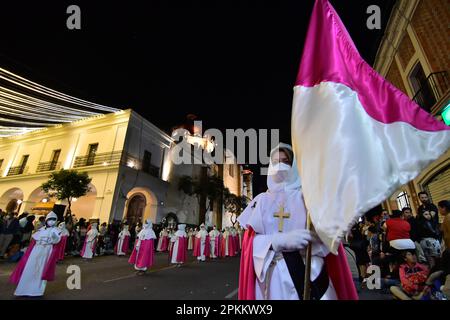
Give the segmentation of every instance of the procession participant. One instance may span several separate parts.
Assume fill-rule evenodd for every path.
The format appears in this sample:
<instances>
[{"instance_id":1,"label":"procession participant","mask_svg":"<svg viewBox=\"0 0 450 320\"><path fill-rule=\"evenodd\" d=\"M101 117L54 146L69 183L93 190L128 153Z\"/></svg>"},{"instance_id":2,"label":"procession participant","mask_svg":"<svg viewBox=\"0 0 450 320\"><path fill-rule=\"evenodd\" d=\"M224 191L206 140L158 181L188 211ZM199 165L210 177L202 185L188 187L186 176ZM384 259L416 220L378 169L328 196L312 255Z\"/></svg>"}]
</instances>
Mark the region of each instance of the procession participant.
<instances>
[{"instance_id":1,"label":"procession participant","mask_svg":"<svg viewBox=\"0 0 450 320\"><path fill-rule=\"evenodd\" d=\"M131 235L128 229L129 227L128 225L124 225L122 230L119 234L117 244L116 242L115 252L117 256L123 256L127 254L129 247L130 237Z\"/></svg>"},{"instance_id":2,"label":"procession participant","mask_svg":"<svg viewBox=\"0 0 450 320\"><path fill-rule=\"evenodd\" d=\"M173 264L177 264L178 267L187 261L187 235L185 231L186 225L184 224L178 224L178 230L172 235L170 240L172 244L171 249L169 253L170 262Z\"/></svg>"},{"instance_id":3,"label":"procession participant","mask_svg":"<svg viewBox=\"0 0 450 320\"><path fill-rule=\"evenodd\" d=\"M239 241L236 229L232 226L231 228L230 226L230 231L231 237L233 244L233 246L234 250L236 256L237 255L239 250Z\"/></svg>"},{"instance_id":4,"label":"procession participant","mask_svg":"<svg viewBox=\"0 0 450 320\"><path fill-rule=\"evenodd\" d=\"M83 247L80 254L82 258L87 259L92 259L96 251L97 239L99 233L97 229L97 223L92 223L89 230L87 231Z\"/></svg>"},{"instance_id":5,"label":"procession participant","mask_svg":"<svg viewBox=\"0 0 450 320\"><path fill-rule=\"evenodd\" d=\"M187 235L188 233L188 250L193 250L194 246L194 240L193 229L191 228L189 228Z\"/></svg>"},{"instance_id":6,"label":"procession participant","mask_svg":"<svg viewBox=\"0 0 450 320\"><path fill-rule=\"evenodd\" d=\"M207 256L209 256L210 252L209 234L206 230L205 225L203 222L200 226L200 230L197 234L195 240L194 247L194 251L193 255L196 257L198 261L205 261Z\"/></svg>"},{"instance_id":7,"label":"procession participant","mask_svg":"<svg viewBox=\"0 0 450 320\"><path fill-rule=\"evenodd\" d=\"M222 242L222 246L223 254L225 257L228 256L232 257L235 256L235 252L234 243L231 232L229 227L226 227L224 232L223 235Z\"/></svg>"},{"instance_id":8,"label":"procession participant","mask_svg":"<svg viewBox=\"0 0 450 320\"><path fill-rule=\"evenodd\" d=\"M168 232L168 251L170 252L172 250L174 242L172 240L173 236L174 238L175 232L171 229L169 229Z\"/></svg>"},{"instance_id":9,"label":"procession participant","mask_svg":"<svg viewBox=\"0 0 450 320\"><path fill-rule=\"evenodd\" d=\"M209 232L210 246L210 257L214 259L220 256L219 254L220 240L220 233L217 229L216 226L213 226L213 229Z\"/></svg>"},{"instance_id":10,"label":"procession participant","mask_svg":"<svg viewBox=\"0 0 450 320\"><path fill-rule=\"evenodd\" d=\"M138 275L142 275L153 265L154 259L154 242L156 238L155 232L153 230L153 225L151 219L147 219L144 223L143 227L137 235L135 246L131 255L128 262L134 264L134 268L138 271Z\"/></svg>"},{"instance_id":11,"label":"procession participant","mask_svg":"<svg viewBox=\"0 0 450 320\"><path fill-rule=\"evenodd\" d=\"M169 242L169 235L167 229L168 228L163 228L160 233L159 236L157 247L157 251L160 252L164 252L168 250Z\"/></svg>"},{"instance_id":12,"label":"procession participant","mask_svg":"<svg viewBox=\"0 0 450 320\"><path fill-rule=\"evenodd\" d=\"M58 259L58 250L57 245L61 239L61 230L55 227L57 216L52 210L45 218L45 226L41 228L32 235L30 244L26 252L17 265L10 277L10 282L17 285L14 296L43 296L46 288L47 281L53 281L55 277L56 264Z\"/></svg>"},{"instance_id":13,"label":"procession participant","mask_svg":"<svg viewBox=\"0 0 450 320\"><path fill-rule=\"evenodd\" d=\"M247 229L243 242L241 261L239 285L239 299L276 300L294 300L303 299L303 289L305 270L304 261L308 244L311 241L312 248L311 271L311 298L316 300L357 299L357 295L342 245L337 256L332 255L316 234L306 229L306 220L307 216L301 188L301 183L292 149L289 145L281 144L271 151L269 169L267 179L268 191L259 195L251 202L238 219L240 225Z\"/></svg>"},{"instance_id":14,"label":"procession participant","mask_svg":"<svg viewBox=\"0 0 450 320\"><path fill-rule=\"evenodd\" d=\"M69 232L65 226L65 222L61 222L58 226L58 227L61 231L61 239L59 243L57 244L58 250L58 261L63 261L64 259L67 241L69 236Z\"/></svg>"}]
</instances>

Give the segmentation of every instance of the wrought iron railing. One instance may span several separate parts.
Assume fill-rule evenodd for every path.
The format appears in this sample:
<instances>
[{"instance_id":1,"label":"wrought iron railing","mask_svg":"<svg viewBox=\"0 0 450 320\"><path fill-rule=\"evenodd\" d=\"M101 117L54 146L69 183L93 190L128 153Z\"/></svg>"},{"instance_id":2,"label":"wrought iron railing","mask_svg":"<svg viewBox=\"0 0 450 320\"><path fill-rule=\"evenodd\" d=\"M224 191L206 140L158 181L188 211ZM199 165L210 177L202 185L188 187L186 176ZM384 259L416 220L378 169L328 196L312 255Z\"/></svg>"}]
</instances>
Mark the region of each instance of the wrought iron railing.
<instances>
[{"instance_id":1,"label":"wrought iron railing","mask_svg":"<svg viewBox=\"0 0 450 320\"><path fill-rule=\"evenodd\" d=\"M137 170L140 170L149 174L155 177L159 178L160 172L160 168L151 164L144 165L143 161L125 152L122 158L121 164Z\"/></svg>"},{"instance_id":2,"label":"wrought iron railing","mask_svg":"<svg viewBox=\"0 0 450 320\"><path fill-rule=\"evenodd\" d=\"M444 96L448 91L450 87L450 83L447 70L439 72L431 73L427 78L426 82L424 82L414 96L413 100L425 110L431 112L432 108L440 98Z\"/></svg>"},{"instance_id":3,"label":"wrought iron railing","mask_svg":"<svg viewBox=\"0 0 450 320\"><path fill-rule=\"evenodd\" d=\"M100 153L93 155L79 156L75 158L75 161L73 167L76 168L90 166L104 165L105 166L116 165L120 163L122 155L122 151L116 151L112 152L104 153Z\"/></svg>"},{"instance_id":4,"label":"wrought iron railing","mask_svg":"<svg viewBox=\"0 0 450 320\"><path fill-rule=\"evenodd\" d=\"M59 162L49 161L51 162L40 162L38 165L36 172L44 172L58 170L60 169L61 163Z\"/></svg>"},{"instance_id":5,"label":"wrought iron railing","mask_svg":"<svg viewBox=\"0 0 450 320\"><path fill-rule=\"evenodd\" d=\"M159 178L160 172L160 168L151 164L144 165L142 160L136 158L126 152L118 151L106 153L99 153L93 156L82 156L76 157L73 167L76 168L92 166L98 166L102 165L107 166L120 164L134 169L143 171L155 177Z\"/></svg>"},{"instance_id":6,"label":"wrought iron railing","mask_svg":"<svg viewBox=\"0 0 450 320\"><path fill-rule=\"evenodd\" d=\"M10 176L21 175L28 172L28 167L21 166L18 166L14 167L10 167L10 168L8 172L7 176Z\"/></svg>"}]
</instances>

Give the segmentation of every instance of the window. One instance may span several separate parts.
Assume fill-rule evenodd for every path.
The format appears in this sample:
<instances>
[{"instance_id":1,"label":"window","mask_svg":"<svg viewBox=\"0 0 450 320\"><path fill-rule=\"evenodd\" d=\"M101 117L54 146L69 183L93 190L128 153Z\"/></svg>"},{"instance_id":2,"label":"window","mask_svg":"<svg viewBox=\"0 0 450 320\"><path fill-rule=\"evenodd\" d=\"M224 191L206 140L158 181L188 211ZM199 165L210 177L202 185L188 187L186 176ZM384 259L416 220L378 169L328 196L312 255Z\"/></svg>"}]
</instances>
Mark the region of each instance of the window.
<instances>
[{"instance_id":1,"label":"window","mask_svg":"<svg viewBox=\"0 0 450 320\"><path fill-rule=\"evenodd\" d=\"M22 158L21 164L20 164L19 168L19 172L17 173L22 174L23 174L25 170L27 162L29 158L29 155L24 155Z\"/></svg>"},{"instance_id":2,"label":"window","mask_svg":"<svg viewBox=\"0 0 450 320\"><path fill-rule=\"evenodd\" d=\"M142 165L142 170L147 173L150 173L151 165L151 159L152 153L146 150L145 149Z\"/></svg>"},{"instance_id":3,"label":"window","mask_svg":"<svg viewBox=\"0 0 450 320\"><path fill-rule=\"evenodd\" d=\"M58 149L53 151L52 158L51 158L49 170L55 170L58 162L61 151L61 149Z\"/></svg>"},{"instance_id":4,"label":"window","mask_svg":"<svg viewBox=\"0 0 450 320\"><path fill-rule=\"evenodd\" d=\"M414 99L425 111L430 112L432 106L435 104L436 100L429 82L421 65L419 61L414 68L413 68L409 77L410 82L414 93Z\"/></svg>"},{"instance_id":5,"label":"window","mask_svg":"<svg viewBox=\"0 0 450 320\"><path fill-rule=\"evenodd\" d=\"M92 165L94 164L96 153L97 155L98 143L94 143L96 144L90 144L88 148L88 153L86 163L87 166Z\"/></svg>"},{"instance_id":6,"label":"window","mask_svg":"<svg viewBox=\"0 0 450 320\"><path fill-rule=\"evenodd\" d=\"M4 159L0 159L0 168L1 170L4 160Z\"/></svg>"},{"instance_id":7,"label":"window","mask_svg":"<svg viewBox=\"0 0 450 320\"><path fill-rule=\"evenodd\" d=\"M397 197L397 205L399 210L401 210L405 207L410 207L410 205L407 193L404 191L402 191Z\"/></svg>"}]
</instances>

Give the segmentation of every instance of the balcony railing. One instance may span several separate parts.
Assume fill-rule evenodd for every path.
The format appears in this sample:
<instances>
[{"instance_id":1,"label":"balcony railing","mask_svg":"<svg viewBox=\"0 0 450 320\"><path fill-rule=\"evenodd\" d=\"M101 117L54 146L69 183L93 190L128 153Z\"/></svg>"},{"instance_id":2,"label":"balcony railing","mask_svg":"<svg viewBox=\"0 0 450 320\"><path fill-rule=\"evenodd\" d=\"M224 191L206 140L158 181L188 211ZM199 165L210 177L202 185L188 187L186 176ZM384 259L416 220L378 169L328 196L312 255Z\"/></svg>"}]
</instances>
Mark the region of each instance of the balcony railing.
<instances>
[{"instance_id":1,"label":"balcony railing","mask_svg":"<svg viewBox=\"0 0 450 320\"><path fill-rule=\"evenodd\" d=\"M159 178L160 170L160 168L151 164L145 165L144 165L143 161L138 159L127 153L124 153L124 155L122 159L121 164L128 167L145 172L157 178Z\"/></svg>"},{"instance_id":2,"label":"balcony railing","mask_svg":"<svg viewBox=\"0 0 450 320\"><path fill-rule=\"evenodd\" d=\"M28 167L21 166L17 166L15 167L11 167L8 172L7 176L12 176L21 175L28 172Z\"/></svg>"},{"instance_id":3,"label":"balcony railing","mask_svg":"<svg viewBox=\"0 0 450 320\"><path fill-rule=\"evenodd\" d=\"M80 156L75 158L74 166L72 167L76 168L92 166L98 166L102 165L107 166L120 164L131 168L145 172L155 177L159 178L160 168L151 164L144 165L142 161L125 152L119 151L113 151L115 152L103 153L99 153L94 156Z\"/></svg>"},{"instance_id":4,"label":"balcony railing","mask_svg":"<svg viewBox=\"0 0 450 320\"><path fill-rule=\"evenodd\" d=\"M426 83L425 81L412 99L425 110L428 112L431 112L432 108L436 103L441 98L447 93L450 87L450 83L447 70L439 72L431 73L427 78Z\"/></svg>"},{"instance_id":5,"label":"balcony railing","mask_svg":"<svg viewBox=\"0 0 450 320\"><path fill-rule=\"evenodd\" d=\"M116 151L112 152L104 153L99 153L95 155L80 156L75 158L74 166L72 167L76 168L90 166L104 165L105 166L116 165L120 163L122 155L122 151Z\"/></svg>"},{"instance_id":6,"label":"balcony railing","mask_svg":"<svg viewBox=\"0 0 450 320\"><path fill-rule=\"evenodd\" d=\"M36 172L44 172L58 170L60 169L61 163L59 162L49 161L51 162L40 162L38 165Z\"/></svg>"}]
</instances>

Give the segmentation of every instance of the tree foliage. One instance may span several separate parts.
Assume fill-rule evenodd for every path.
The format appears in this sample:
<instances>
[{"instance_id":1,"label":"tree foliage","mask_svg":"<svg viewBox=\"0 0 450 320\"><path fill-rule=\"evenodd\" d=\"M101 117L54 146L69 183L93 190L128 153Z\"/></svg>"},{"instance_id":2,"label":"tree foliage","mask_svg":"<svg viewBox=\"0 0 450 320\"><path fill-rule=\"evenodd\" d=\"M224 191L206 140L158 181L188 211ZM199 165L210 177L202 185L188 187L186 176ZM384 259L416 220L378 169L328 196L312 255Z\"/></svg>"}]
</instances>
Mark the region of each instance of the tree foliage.
<instances>
[{"instance_id":1,"label":"tree foliage","mask_svg":"<svg viewBox=\"0 0 450 320\"><path fill-rule=\"evenodd\" d=\"M55 197L59 200L67 200L69 205L67 214L70 214L71 206L72 199L81 197L87 194L90 190L89 185L92 179L88 176L87 172L79 172L75 170L67 170L61 169L60 171L54 172L50 174L48 181L42 184L41 187L45 193L51 197Z\"/></svg>"}]
</instances>

